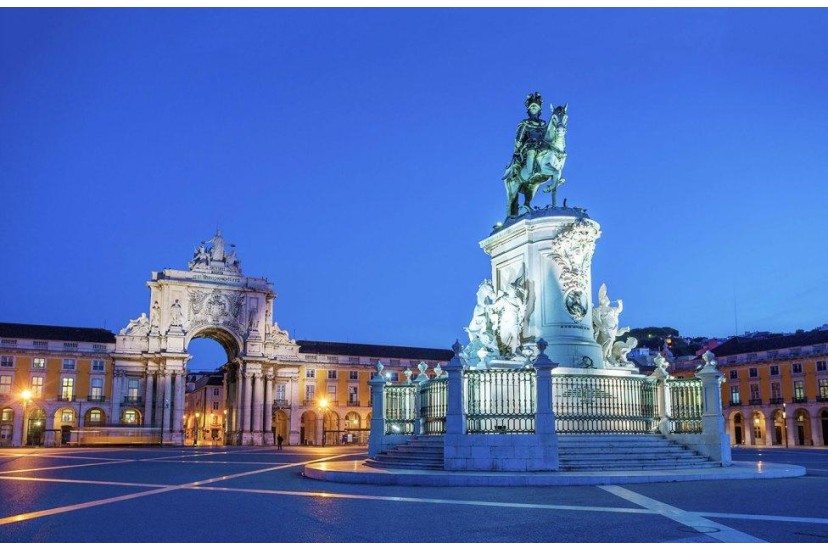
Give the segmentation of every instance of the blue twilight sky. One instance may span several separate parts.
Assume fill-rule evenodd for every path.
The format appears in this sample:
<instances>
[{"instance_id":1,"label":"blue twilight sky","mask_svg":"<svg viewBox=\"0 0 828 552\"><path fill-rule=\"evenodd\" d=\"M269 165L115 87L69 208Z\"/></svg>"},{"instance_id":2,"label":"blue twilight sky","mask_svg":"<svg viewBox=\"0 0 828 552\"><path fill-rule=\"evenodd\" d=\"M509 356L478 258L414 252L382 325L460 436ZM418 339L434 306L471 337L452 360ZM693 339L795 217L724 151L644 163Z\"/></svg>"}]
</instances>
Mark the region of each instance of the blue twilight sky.
<instances>
[{"instance_id":1,"label":"blue twilight sky","mask_svg":"<svg viewBox=\"0 0 828 552\"><path fill-rule=\"evenodd\" d=\"M593 263L593 288L607 281L610 298L624 300L623 325L674 325L683 335L724 336L751 330L794 331L828 323L826 215L828 172L828 12L824 9L455 9L224 9L0 10L0 181L3 207L0 321L119 328L148 308L150 271L185 267L196 245L220 228L237 249L245 275L265 276L276 285L275 320L295 338L448 348L468 322L479 282L490 275L489 260L477 244L504 215L503 175L527 93L539 89L546 103L569 103L568 158L560 197L586 209L603 226Z\"/></svg>"}]
</instances>

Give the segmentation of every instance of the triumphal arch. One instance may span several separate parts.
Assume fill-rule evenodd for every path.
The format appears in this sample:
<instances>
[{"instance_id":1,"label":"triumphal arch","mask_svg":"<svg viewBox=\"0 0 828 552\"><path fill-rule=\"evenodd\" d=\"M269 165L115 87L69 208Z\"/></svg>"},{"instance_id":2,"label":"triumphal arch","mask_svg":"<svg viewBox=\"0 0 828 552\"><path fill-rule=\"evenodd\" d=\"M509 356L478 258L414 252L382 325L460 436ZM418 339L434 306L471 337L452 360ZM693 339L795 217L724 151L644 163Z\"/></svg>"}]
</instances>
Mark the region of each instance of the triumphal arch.
<instances>
[{"instance_id":1,"label":"triumphal arch","mask_svg":"<svg viewBox=\"0 0 828 552\"><path fill-rule=\"evenodd\" d=\"M244 276L234 247L227 244L219 229L214 236L197 247L186 270L165 269L154 273L147 284L150 289L149 309L118 332L114 354L113 396L125 398L113 404L113 419L119 419L122 410L129 408L141 417L139 425L160 430L165 444L183 444L182 430L189 344L195 338L211 338L221 344L227 354L224 379L226 439L228 444L260 445L273 443L272 418L275 388L286 389L293 404L298 404L299 347L273 320L273 302L276 297L272 283L265 279ZM299 439L299 420L291 419L289 441L295 445Z\"/></svg>"}]
</instances>

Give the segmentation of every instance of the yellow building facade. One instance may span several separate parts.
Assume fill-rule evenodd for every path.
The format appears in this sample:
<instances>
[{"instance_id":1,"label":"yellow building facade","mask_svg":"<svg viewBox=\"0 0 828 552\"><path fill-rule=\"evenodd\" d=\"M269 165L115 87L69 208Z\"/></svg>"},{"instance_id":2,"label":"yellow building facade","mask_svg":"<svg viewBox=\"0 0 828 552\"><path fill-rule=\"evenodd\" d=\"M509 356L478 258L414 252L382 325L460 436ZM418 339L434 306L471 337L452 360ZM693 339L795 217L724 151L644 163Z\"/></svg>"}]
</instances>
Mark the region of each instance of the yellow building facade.
<instances>
[{"instance_id":1,"label":"yellow building facade","mask_svg":"<svg viewBox=\"0 0 828 552\"><path fill-rule=\"evenodd\" d=\"M786 335L769 335L750 338L734 338L713 349L725 378L722 387L722 402L732 445L775 446L826 446L828 442L828 329Z\"/></svg>"}]
</instances>

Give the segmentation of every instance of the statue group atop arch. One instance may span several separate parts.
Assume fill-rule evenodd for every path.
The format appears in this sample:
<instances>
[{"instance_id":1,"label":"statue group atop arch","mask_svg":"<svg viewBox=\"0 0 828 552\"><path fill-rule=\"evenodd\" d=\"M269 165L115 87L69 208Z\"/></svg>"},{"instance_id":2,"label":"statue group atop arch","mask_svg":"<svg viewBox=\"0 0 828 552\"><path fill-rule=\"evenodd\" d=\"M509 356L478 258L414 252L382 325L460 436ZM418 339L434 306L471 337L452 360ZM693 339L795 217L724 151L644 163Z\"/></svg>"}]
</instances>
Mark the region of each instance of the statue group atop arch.
<instances>
[{"instance_id":1,"label":"statue group atop arch","mask_svg":"<svg viewBox=\"0 0 828 552\"><path fill-rule=\"evenodd\" d=\"M543 100L539 91L528 95L525 101L527 112L527 118L520 122L517 129L512 157L503 176L507 195L507 217L517 217L521 211L528 212L532 210L531 203L540 185L549 182L543 191L552 193L552 207L556 207L557 189L566 182L561 175L567 157L565 140L568 118L566 104L561 106L551 106L551 116L548 123L540 117ZM523 206L519 205L519 193L524 197Z\"/></svg>"}]
</instances>

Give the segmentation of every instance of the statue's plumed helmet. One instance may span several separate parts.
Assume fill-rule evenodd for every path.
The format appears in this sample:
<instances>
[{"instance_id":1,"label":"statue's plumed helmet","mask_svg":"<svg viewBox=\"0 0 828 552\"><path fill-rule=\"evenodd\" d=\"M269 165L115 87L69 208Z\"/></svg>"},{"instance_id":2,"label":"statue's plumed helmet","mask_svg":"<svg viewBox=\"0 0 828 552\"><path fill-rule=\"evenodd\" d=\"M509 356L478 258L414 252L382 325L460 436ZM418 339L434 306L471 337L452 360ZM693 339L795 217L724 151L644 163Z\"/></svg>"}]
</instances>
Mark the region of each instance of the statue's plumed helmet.
<instances>
[{"instance_id":1,"label":"statue's plumed helmet","mask_svg":"<svg viewBox=\"0 0 828 552\"><path fill-rule=\"evenodd\" d=\"M528 109L532 104L536 104L542 107L542 97L540 93L536 91L534 93L527 95L525 102L525 107Z\"/></svg>"}]
</instances>

